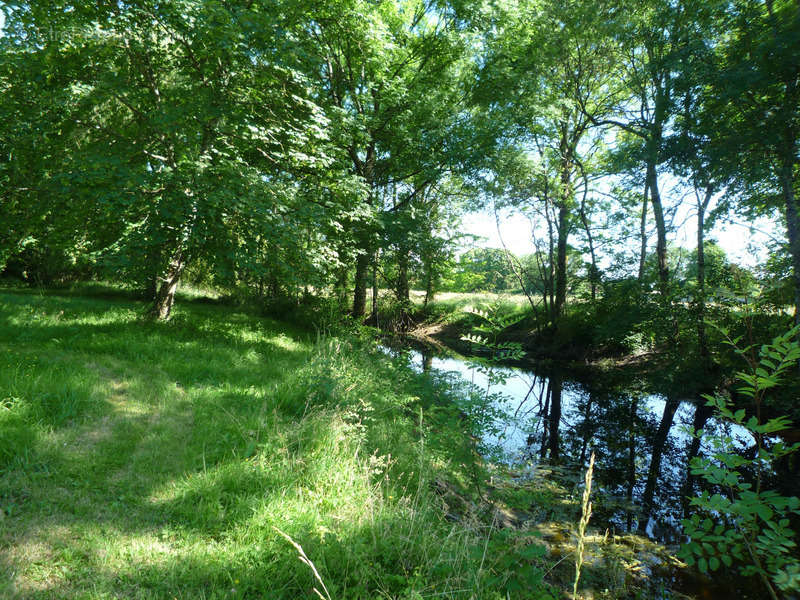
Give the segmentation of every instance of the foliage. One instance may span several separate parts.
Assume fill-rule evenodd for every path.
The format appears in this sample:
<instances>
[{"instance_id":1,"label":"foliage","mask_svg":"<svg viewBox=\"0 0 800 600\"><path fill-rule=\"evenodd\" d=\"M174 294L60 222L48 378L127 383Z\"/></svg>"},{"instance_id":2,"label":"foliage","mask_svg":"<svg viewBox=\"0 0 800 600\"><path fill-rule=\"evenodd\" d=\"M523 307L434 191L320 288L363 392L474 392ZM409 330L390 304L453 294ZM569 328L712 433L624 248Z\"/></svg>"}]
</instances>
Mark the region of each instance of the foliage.
<instances>
[{"instance_id":1,"label":"foliage","mask_svg":"<svg viewBox=\"0 0 800 600\"><path fill-rule=\"evenodd\" d=\"M513 360L520 360L524 355L521 344L513 341L500 341L499 338L502 333L518 323L526 316L523 314L504 314L501 304L497 302L485 308L473 308L465 311L480 318L480 323L473 327L473 333L466 335L462 339L490 352L492 361Z\"/></svg>"},{"instance_id":2,"label":"foliage","mask_svg":"<svg viewBox=\"0 0 800 600\"><path fill-rule=\"evenodd\" d=\"M696 457L692 463L692 473L702 477L713 490L691 499L691 504L707 515L695 514L684 521L685 532L690 540L680 551L688 564L696 564L702 572L717 571L721 566L732 567L736 562L744 575L758 575L773 598L777 598L776 587L786 593L800 591L800 563L797 559L795 533L790 527L790 516L800 514L800 498L783 496L766 487L766 481L774 462L800 448L800 444L788 445L770 438L790 425L788 419L782 415L762 422L761 412L769 402L769 396L800 360L800 346L795 338L800 328L795 328L758 348L758 359L750 354L756 350L751 347L737 348L737 353L748 360L749 371L738 373L739 386L737 392L752 402L755 415L747 416L745 409L732 410L727 399L721 396L707 396L708 405L714 407L720 416L743 428L753 436L756 445L754 457L743 456L732 449L732 438L725 436L714 436L701 431L697 433L712 452L711 457ZM728 341L735 346L741 339L736 338Z\"/></svg>"},{"instance_id":3,"label":"foliage","mask_svg":"<svg viewBox=\"0 0 800 600\"><path fill-rule=\"evenodd\" d=\"M517 290L519 286L509 265L509 261L505 251L491 248L473 248L461 254L450 272L443 289L454 292L490 292L499 293Z\"/></svg>"}]
</instances>

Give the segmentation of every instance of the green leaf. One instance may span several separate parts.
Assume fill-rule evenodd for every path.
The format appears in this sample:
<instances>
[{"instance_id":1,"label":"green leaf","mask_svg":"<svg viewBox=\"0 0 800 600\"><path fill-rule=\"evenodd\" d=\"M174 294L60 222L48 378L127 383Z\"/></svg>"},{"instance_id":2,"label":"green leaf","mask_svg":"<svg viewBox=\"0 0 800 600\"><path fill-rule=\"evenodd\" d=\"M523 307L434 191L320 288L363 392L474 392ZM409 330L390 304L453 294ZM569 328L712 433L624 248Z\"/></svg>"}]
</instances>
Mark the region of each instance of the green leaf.
<instances>
[{"instance_id":1,"label":"green leaf","mask_svg":"<svg viewBox=\"0 0 800 600\"><path fill-rule=\"evenodd\" d=\"M699 569L701 573L705 573L704 574L708 572L708 563L705 557L699 559L697 564Z\"/></svg>"}]
</instances>

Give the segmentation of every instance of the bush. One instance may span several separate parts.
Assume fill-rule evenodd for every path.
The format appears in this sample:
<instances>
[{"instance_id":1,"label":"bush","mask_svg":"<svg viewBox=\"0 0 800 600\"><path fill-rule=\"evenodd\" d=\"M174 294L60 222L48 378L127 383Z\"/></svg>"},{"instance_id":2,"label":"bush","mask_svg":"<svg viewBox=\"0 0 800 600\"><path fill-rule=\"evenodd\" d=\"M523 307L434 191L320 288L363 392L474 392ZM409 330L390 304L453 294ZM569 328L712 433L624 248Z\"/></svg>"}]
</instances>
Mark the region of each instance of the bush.
<instances>
[{"instance_id":1,"label":"bush","mask_svg":"<svg viewBox=\"0 0 800 600\"><path fill-rule=\"evenodd\" d=\"M773 600L778 600L778 590L788 593L800 591L800 564L796 552L795 532L790 528L790 516L800 514L800 498L782 496L773 490L765 489L765 482L773 463L800 448L800 443L788 446L781 441L770 441L770 435L789 427L788 419L781 417L762 422L761 411L770 391L779 386L784 375L796 366L800 358L800 347L796 340L800 326L760 347L757 360L749 357L752 347L738 348L739 339L728 340L737 353L748 361L749 371L738 373L739 393L752 400L756 415L747 417L745 409L733 411L724 396L706 396L709 405L715 408L720 417L736 423L751 433L756 442L755 457L749 458L732 451L732 439L724 436L712 436L701 431L696 433L713 451L712 457L697 457L691 462L692 473L705 479L714 493L706 491L691 500L691 504L701 511L683 522L689 541L681 548L681 556L691 565L695 563L702 572L715 571L723 566L731 568L736 564L743 575L758 575Z\"/></svg>"}]
</instances>

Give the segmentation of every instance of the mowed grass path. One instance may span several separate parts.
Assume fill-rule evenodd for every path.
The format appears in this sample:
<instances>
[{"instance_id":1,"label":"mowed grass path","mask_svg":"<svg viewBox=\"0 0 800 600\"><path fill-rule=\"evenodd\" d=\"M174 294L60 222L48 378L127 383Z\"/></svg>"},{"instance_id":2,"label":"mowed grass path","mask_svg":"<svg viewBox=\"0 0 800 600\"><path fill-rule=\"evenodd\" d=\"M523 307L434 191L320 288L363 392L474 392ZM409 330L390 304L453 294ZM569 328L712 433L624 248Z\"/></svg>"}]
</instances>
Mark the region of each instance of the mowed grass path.
<instances>
[{"instance_id":1,"label":"mowed grass path","mask_svg":"<svg viewBox=\"0 0 800 600\"><path fill-rule=\"evenodd\" d=\"M224 307L183 302L169 323L147 322L142 304L123 298L79 298L0 290L0 598L311 598L316 582L276 527L300 542L321 573L333 598L408 597L467 597L479 587L481 535L446 522L427 481L462 458L458 438L437 440L422 421L419 397L439 392L391 362L365 357L343 340L319 340L286 325Z\"/></svg>"}]
</instances>

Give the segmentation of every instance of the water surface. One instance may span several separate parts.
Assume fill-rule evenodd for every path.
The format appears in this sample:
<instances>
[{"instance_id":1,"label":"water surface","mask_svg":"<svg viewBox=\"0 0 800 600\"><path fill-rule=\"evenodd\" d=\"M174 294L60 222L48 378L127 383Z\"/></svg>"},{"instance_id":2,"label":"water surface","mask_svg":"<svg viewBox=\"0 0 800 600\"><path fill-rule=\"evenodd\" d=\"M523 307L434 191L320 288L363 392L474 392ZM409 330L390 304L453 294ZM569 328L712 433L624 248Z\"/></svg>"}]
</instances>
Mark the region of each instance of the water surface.
<instances>
[{"instance_id":1,"label":"water surface","mask_svg":"<svg viewBox=\"0 0 800 600\"><path fill-rule=\"evenodd\" d=\"M555 369L544 372L514 367L491 367L459 357L437 355L430 349L404 349L390 353L404 356L415 370L447 378L454 384L469 387L472 400L465 409L483 425L480 434L481 450L489 458L513 467L524 476L545 465L561 467L566 474L572 471L576 485L592 451L596 454L595 488L601 501L595 503L595 524L605 524L617 532L638 531L663 542L678 542L680 535L680 521L688 507L688 498L698 493L697 484L689 474L688 458L709 451L689 432L699 429L727 433L740 449L752 446L753 440L743 428L715 420L701 398L655 392L648 381L621 382L602 375L587 377Z\"/></svg>"}]
</instances>

